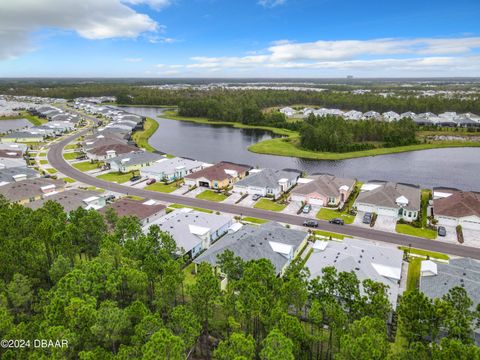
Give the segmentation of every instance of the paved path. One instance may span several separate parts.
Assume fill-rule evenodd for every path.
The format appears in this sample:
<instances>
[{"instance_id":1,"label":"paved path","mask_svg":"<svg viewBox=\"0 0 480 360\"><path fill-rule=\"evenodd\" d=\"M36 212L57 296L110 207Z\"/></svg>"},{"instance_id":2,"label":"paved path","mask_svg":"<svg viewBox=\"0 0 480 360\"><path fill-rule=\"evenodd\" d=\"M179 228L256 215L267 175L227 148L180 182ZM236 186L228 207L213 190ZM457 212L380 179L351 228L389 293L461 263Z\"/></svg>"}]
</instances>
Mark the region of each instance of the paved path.
<instances>
[{"instance_id":1,"label":"paved path","mask_svg":"<svg viewBox=\"0 0 480 360\"><path fill-rule=\"evenodd\" d=\"M76 138L87 133L89 129L86 129L51 145L48 156L49 163L60 172L67 176L89 185L95 186L110 191L171 203L178 203L188 206L197 207L244 216L255 217L278 222L302 226L305 219L300 216L269 211L232 204L218 203L173 194L163 193L140 189L105 181L88 175L72 167L68 162L63 159L62 151L65 146ZM465 257L480 259L480 249L466 246L431 240L405 235L349 225L339 226L320 220L318 229L326 231L389 243L428 250Z\"/></svg>"}]
</instances>

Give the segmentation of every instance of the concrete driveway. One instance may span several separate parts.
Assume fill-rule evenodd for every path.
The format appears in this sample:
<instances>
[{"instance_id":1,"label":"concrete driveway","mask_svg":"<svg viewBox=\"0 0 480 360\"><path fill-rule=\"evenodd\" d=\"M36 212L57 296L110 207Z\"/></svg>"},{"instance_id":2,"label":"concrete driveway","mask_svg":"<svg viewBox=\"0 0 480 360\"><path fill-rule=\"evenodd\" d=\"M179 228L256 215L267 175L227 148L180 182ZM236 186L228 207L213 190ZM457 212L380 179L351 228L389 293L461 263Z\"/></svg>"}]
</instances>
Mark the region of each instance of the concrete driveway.
<instances>
[{"instance_id":1,"label":"concrete driveway","mask_svg":"<svg viewBox=\"0 0 480 360\"><path fill-rule=\"evenodd\" d=\"M468 246L479 247L480 249L480 231L478 230L463 229L464 241L464 245ZM457 238L456 232L456 228L452 226L444 226L447 233L445 237L437 237L437 240L444 241L456 244L459 244Z\"/></svg>"},{"instance_id":2,"label":"concrete driveway","mask_svg":"<svg viewBox=\"0 0 480 360\"><path fill-rule=\"evenodd\" d=\"M194 198L199 194L209 189L205 187L198 187L191 191L190 191L183 196Z\"/></svg>"},{"instance_id":3,"label":"concrete driveway","mask_svg":"<svg viewBox=\"0 0 480 360\"><path fill-rule=\"evenodd\" d=\"M171 194L180 195L182 195L188 191L189 187L190 186L185 185L182 185L182 186L172 192Z\"/></svg>"},{"instance_id":4,"label":"concrete driveway","mask_svg":"<svg viewBox=\"0 0 480 360\"><path fill-rule=\"evenodd\" d=\"M256 202L252 199L252 195L249 195L246 197L238 204L236 205L242 205L240 206L248 207L252 208Z\"/></svg>"},{"instance_id":5,"label":"concrete driveway","mask_svg":"<svg viewBox=\"0 0 480 360\"><path fill-rule=\"evenodd\" d=\"M297 215L297 213L301 206L301 203L299 202L292 201L282 210L282 214L283 213L294 215Z\"/></svg>"},{"instance_id":6,"label":"concrete driveway","mask_svg":"<svg viewBox=\"0 0 480 360\"><path fill-rule=\"evenodd\" d=\"M397 218L395 217L382 215L378 215L374 226L375 229L380 230L391 232L395 232L396 225L397 221Z\"/></svg>"},{"instance_id":7,"label":"concrete driveway","mask_svg":"<svg viewBox=\"0 0 480 360\"><path fill-rule=\"evenodd\" d=\"M222 202L222 203L229 204L234 204L243 196L239 193L232 193L230 196L223 201Z\"/></svg>"},{"instance_id":8,"label":"concrete driveway","mask_svg":"<svg viewBox=\"0 0 480 360\"><path fill-rule=\"evenodd\" d=\"M364 224L363 222L363 218L365 214L365 212L363 211L358 211L353 223L353 225L366 228L370 228L370 224Z\"/></svg>"}]
</instances>

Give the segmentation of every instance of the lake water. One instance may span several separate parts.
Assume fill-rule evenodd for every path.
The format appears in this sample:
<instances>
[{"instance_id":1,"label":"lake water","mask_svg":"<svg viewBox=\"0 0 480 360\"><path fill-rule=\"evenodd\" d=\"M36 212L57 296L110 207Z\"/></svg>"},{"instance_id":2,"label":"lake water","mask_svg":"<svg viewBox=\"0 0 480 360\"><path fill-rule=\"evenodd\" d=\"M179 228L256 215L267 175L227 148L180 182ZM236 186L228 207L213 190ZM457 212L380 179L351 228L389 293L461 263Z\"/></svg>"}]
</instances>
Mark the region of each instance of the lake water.
<instances>
[{"instance_id":1,"label":"lake water","mask_svg":"<svg viewBox=\"0 0 480 360\"><path fill-rule=\"evenodd\" d=\"M436 149L335 161L321 161L279 156L256 154L248 151L246 147L257 142L272 138L271 132L247 129L238 129L228 126L211 125L165 119L158 115L163 111L157 108L123 107L126 111L153 118L159 123L159 128L149 141L151 145L160 151L213 163L223 160L246 164L256 167L287 168L299 169L309 174L328 173L338 176L354 178L364 181L377 179L416 184L426 187L443 186L469 190L480 191L480 148L454 148Z\"/></svg>"},{"instance_id":2,"label":"lake water","mask_svg":"<svg viewBox=\"0 0 480 360\"><path fill-rule=\"evenodd\" d=\"M0 133L4 133L10 130L19 130L26 127L30 127L32 126L31 122L26 119L13 119L11 120L0 120Z\"/></svg>"}]
</instances>

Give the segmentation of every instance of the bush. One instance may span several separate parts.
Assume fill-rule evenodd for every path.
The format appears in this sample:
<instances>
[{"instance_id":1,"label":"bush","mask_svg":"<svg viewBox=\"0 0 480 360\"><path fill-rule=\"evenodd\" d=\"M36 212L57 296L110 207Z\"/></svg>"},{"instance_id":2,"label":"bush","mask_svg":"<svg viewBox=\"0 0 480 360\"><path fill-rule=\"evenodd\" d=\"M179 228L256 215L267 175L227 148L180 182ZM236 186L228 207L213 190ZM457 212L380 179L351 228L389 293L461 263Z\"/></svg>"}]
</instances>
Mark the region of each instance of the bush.
<instances>
[{"instance_id":1,"label":"bush","mask_svg":"<svg viewBox=\"0 0 480 360\"><path fill-rule=\"evenodd\" d=\"M456 226L457 239L460 244L462 244L464 243L463 230L461 225L460 224Z\"/></svg>"}]
</instances>

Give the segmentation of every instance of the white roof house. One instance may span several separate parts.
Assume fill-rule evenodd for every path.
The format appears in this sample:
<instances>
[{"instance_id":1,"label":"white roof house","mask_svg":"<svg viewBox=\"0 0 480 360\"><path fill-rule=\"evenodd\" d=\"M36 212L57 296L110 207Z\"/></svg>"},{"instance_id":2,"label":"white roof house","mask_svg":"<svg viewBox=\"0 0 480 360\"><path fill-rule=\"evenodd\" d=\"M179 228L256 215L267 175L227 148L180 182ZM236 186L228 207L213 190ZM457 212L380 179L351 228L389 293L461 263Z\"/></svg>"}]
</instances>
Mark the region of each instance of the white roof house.
<instances>
[{"instance_id":1,"label":"white roof house","mask_svg":"<svg viewBox=\"0 0 480 360\"><path fill-rule=\"evenodd\" d=\"M343 115L343 117L347 120L359 120L362 118L363 114L362 112L354 110L350 110L352 111L345 112Z\"/></svg>"},{"instance_id":2,"label":"white roof house","mask_svg":"<svg viewBox=\"0 0 480 360\"><path fill-rule=\"evenodd\" d=\"M382 116L384 120L389 122L396 121L400 119L400 115L397 113L392 111L388 111L383 113Z\"/></svg>"},{"instance_id":3,"label":"white roof house","mask_svg":"<svg viewBox=\"0 0 480 360\"><path fill-rule=\"evenodd\" d=\"M179 157L169 158L164 157L156 161L150 165L141 169L141 175L158 180L167 179L165 180L171 181L182 178L186 175L202 169L207 166L205 164L199 161Z\"/></svg>"},{"instance_id":4,"label":"white roof house","mask_svg":"<svg viewBox=\"0 0 480 360\"><path fill-rule=\"evenodd\" d=\"M285 116L290 117L294 116L296 112L295 110L290 107L285 107L278 110L285 115Z\"/></svg>"}]
</instances>

